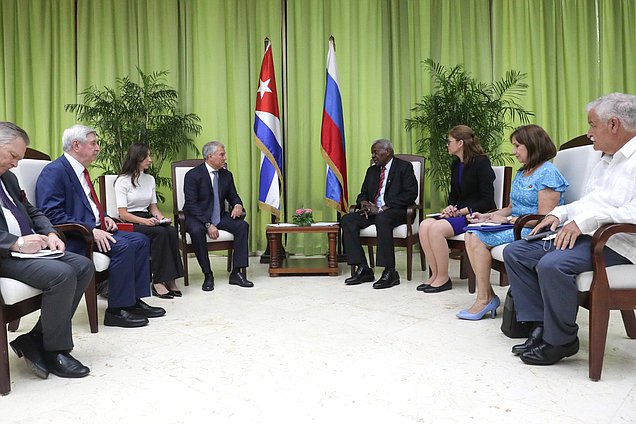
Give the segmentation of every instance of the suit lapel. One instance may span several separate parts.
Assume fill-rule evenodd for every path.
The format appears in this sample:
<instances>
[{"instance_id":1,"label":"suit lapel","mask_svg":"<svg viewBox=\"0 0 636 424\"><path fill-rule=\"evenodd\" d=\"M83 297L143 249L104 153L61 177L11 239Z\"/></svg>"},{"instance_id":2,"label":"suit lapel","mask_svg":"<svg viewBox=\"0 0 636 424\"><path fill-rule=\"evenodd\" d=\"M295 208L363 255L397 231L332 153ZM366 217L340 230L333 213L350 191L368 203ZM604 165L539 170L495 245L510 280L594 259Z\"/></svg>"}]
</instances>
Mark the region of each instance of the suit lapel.
<instances>
[{"instance_id":1,"label":"suit lapel","mask_svg":"<svg viewBox=\"0 0 636 424\"><path fill-rule=\"evenodd\" d=\"M64 156L61 156L60 159L70 180L74 190L77 194L84 206L90 211L91 215L94 213L92 208L89 203L87 196L78 178L78 177L70 163Z\"/></svg>"}]
</instances>

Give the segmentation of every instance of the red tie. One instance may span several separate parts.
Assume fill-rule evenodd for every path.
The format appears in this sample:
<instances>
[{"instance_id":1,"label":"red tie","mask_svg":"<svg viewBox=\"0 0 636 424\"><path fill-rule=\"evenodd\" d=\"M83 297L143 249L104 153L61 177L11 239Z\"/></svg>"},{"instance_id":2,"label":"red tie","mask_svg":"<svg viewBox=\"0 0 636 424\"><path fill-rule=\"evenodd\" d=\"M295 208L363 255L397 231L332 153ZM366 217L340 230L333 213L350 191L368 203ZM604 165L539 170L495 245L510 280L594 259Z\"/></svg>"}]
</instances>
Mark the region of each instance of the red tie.
<instances>
[{"instance_id":1,"label":"red tie","mask_svg":"<svg viewBox=\"0 0 636 424\"><path fill-rule=\"evenodd\" d=\"M106 228L105 223L105 217L100 203L98 199L92 183L88 172L86 167L83 172L85 178L89 186L90 190L91 198L95 204L98 210L100 218L100 227L103 231Z\"/></svg>"},{"instance_id":2,"label":"red tie","mask_svg":"<svg viewBox=\"0 0 636 424\"><path fill-rule=\"evenodd\" d=\"M381 166L381 171L379 185L376 193L373 200L373 203L377 205L377 200L380 195L384 180L385 176L385 166Z\"/></svg>"}]
</instances>

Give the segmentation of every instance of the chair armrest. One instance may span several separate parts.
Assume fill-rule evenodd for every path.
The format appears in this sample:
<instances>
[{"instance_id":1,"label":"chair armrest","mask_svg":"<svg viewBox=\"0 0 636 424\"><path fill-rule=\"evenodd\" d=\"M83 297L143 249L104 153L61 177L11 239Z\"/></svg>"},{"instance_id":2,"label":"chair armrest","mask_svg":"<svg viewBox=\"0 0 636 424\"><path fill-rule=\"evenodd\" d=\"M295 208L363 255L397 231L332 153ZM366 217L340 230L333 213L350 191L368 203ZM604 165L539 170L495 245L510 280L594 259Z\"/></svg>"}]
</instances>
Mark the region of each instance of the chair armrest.
<instances>
[{"instance_id":1,"label":"chair armrest","mask_svg":"<svg viewBox=\"0 0 636 424\"><path fill-rule=\"evenodd\" d=\"M521 235L522 229L526 226L528 222L535 220L539 220L543 219L546 215L536 214L525 214L527 215L522 215L518 217L515 221L514 226L514 234L515 240L521 239Z\"/></svg>"},{"instance_id":2,"label":"chair armrest","mask_svg":"<svg viewBox=\"0 0 636 424\"><path fill-rule=\"evenodd\" d=\"M636 234L636 224L618 223L602 225L593 235L591 245L592 253L593 275L592 283L590 289L590 293L609 290L609 285L603 252L604 247L611 236L620 233L627 233Z\"/></svg>"},{"instance_id":3,"label":"chair armrest","mask_svg":"<svg viewBox=\"0 0 636 424\"><path fill-rule=\"evenodd\" d=\"M93 247L94 241L93 232L87 227L81 224L71 223L66 224L59 224L54 226L54 228L63 234L71 232L77 233L81 235L84 239L86 243L86 247L85 256L91 258L92 258Z\"/></svg>"}]
</instances>

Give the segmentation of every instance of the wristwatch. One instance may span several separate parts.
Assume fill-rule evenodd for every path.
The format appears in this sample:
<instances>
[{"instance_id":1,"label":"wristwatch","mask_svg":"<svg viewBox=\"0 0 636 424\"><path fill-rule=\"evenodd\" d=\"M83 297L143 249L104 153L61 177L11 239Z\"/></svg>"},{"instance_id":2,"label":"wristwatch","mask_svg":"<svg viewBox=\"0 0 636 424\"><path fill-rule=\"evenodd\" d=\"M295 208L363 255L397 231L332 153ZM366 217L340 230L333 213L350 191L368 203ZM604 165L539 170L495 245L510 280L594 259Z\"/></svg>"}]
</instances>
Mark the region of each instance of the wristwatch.
<instances>
[{"instance_id":1,"label":"wristwatch","mask_svg":"<svg viewBox=\"0 0 636 424\"><path fill-rule=\"evenodd\" d=\"M512 222L513 216L507 216L506 219L507 222L510 223Z\"/></svg>"},{"instance_id":2,"label":"wristwatch","mask_svg":"<svg viewBox=\"0 0 636 424\"><path fill-rule=\"evenodd\" d=\"M23 237L18 237L17 242L18 249L19 253L22 253L25 242Z\"/></svg>"},{"instance_id":3,"label":"wristwatch","mask_svg":"<svg viewBox=\"0 0 636 424\"><path fill-rule=\"evenodd\" d=\"M206 222L205 224L205 228L208 229L211 225L211 223L210 222Z\"/></svg>"}]
</instances>

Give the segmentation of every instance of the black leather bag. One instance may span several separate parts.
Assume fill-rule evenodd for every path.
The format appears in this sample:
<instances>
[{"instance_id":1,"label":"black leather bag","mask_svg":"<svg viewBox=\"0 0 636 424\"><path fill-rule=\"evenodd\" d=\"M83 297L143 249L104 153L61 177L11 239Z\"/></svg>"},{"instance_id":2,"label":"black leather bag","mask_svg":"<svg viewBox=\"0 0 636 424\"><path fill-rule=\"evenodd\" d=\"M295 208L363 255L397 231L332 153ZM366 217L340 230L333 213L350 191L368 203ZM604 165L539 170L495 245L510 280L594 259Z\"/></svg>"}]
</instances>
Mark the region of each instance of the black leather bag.
<instances>
[{"instance_id":1,"label":"black leather bag","mask_svg":"<svg viewBox=\"0 0 636 424\"><path fill-rule=\"evenodd\" d=\"M533 324L532 322L521 322L517 321L514 300L510 289L509 288L504 302L503 319L501 327L501 331L507 336L511 338L528 338L532 330Z\"/></svg>"}]
</instances>

